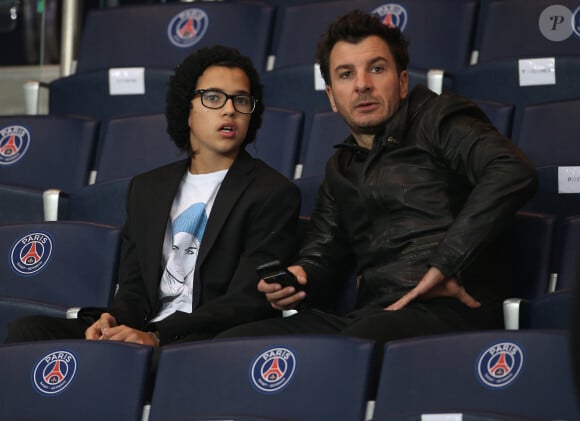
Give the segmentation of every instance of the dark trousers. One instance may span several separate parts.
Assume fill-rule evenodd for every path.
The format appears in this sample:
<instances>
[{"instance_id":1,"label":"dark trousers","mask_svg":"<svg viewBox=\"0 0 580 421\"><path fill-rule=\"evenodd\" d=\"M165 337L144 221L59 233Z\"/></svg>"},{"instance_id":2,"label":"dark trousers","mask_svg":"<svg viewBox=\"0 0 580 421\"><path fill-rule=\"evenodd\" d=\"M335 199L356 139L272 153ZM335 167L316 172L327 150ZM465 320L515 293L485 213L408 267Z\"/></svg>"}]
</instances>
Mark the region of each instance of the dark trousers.
<instances>
[{"instance_id":1,"label":"dark trousers","mask_svg":"<svg viewBox=\"0 0 580 421\"><path fill-rule=\"evenodd\" d=\"M439 298L424 302L415 302L398 311L386 311L381 307L358 310L343 317L310 309L301 311L289 317L265 320L241 325L225 331L218 335L217 338L227 338L295 334L330 334L356 337L375 341L375 346L372 360L370 388L368 398L373 399L376 394L385 343L393 340L421 336L475 330L503 328L503 318L501 302L485 305L475 310L470 309L455 299Z\"/></svg>"},{"instance_id":2,"label":"dark trousers","mask_svg":"<svg viewBox=\"0 0 580 421\"><path fill-rule=\"evenodd\" d=\"M72 319L44 316L30 316L15 320L9 323L6 336L5 343L25 342L45 340L70 339L85 339L85 330L89 327L89 323L79 319Z\"/></svg>"}]
</instances>

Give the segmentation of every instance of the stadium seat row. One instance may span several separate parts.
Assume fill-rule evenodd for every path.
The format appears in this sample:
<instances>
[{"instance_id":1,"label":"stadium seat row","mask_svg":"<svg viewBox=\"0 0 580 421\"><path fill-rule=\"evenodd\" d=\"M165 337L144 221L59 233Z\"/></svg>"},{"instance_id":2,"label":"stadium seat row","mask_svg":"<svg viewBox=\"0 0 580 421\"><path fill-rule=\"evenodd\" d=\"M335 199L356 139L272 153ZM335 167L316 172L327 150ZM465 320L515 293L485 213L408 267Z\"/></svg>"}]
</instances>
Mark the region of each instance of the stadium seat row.
<instances>
[{"instance_id":1,"label":"stadium seat row","mask_svg":"<svg viewBox=\"0 0 580 421\"><path fill-rule=\"evenodd\" d=\"M145 346L105 341L67 340L5 345L0 346L0 368L6 385L0 395L0 419L75 420L80 416L87 421L117 420L132 421L182 420L199 421L313 421L326 420L349 421L459 420L472 421L575 420L580 418L580 413L574 387L571 352L567 333L562 331L526 330L522 331L488 331L429 336L390 342L384 347L381 368L371 366L372 343L354 338L310 335L214 340L164 346L160 351L159 362L154 379L149 378L152 349ZM378 390L372 395L372 379L378 377Z\"/></svg>"}]
</instances>

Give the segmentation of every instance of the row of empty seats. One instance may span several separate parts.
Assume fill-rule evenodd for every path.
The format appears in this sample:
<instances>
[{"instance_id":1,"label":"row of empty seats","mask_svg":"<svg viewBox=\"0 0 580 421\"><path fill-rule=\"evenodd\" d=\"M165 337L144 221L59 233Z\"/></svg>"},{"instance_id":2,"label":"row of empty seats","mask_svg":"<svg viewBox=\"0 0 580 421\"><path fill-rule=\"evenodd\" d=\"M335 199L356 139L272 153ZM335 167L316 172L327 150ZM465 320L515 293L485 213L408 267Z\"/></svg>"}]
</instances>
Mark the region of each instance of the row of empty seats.
<instances>
[{"instance_id":1,"label":"row of empty seats","mask_svg":"<svg viewBox=\"0 0 580 421\"><path fill-rule=\"evenodd\" d=\"M128 6L90 10L82 26L78 48L77 73L114 67L127 67L174 68L192 49L221 43L235 47L254 61L260 70L313 63L316 46L321 34L331 21L355 8L379 15L386 24L397 26L411 40L410 49L412 66L421 69L439 68L454 73L475 63L487 63L506 59L578 55L577 29L573 23L577 16L577 2L573 0L561 0L556 8L551 0L448 0L433 2L422 0L403 0L393 3L376 0L359 0L355 3L347 0L237 1L224 1L218 2L199 2L195 4L171 3Z\"/></svg>"},{"instance_id":2,"label":"row of empty seats","mask_svg":"<svg viewBox=\"0 0 580 421\"><path fill-rule=\"evenodd\" d=\"M528 331L489 331L439 335L390 342L385 347L376 395L369 395L370 380L377 368L371 367L372 342L352 338L328 336L288 336L205 341L165 346L160 350L159 363L154 380L149 378L152 349L144 346L103 341L65 340L0 346L0 365L4 381L10 384L0 396L0 419L74 420L81 416L87 421L118 420L152 420L310 421L329 420L352 421L395 421L429 419L488 421L513 420L578 420L580 413L574 382L572 356L566 331ZM147 394L152 382L154 386L150 401Z\"/></svg>"}]
</instances>

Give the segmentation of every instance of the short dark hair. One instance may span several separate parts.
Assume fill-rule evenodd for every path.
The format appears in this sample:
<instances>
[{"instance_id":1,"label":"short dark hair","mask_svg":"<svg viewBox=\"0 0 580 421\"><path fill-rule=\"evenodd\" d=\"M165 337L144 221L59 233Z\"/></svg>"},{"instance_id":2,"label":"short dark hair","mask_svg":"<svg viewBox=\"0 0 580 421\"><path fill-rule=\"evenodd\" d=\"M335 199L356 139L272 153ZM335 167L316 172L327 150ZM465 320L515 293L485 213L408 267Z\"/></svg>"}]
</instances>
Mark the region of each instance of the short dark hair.
<instances>
[{"instance_id":1,"label":"short dark hair","mask_svg":"<svg viewBox=\"0 0 580 421\"><path fill-rule=\"evenodd\" d=\"M384 24L377 15L367 13L357 9L345 14L329 25L328 29L322 36L317 48L316 58L320 66L321 72L326 84L330 85L330 78L329 59L331 51L335 44L340 41L345 41L351 43L358 43L369 36L376 35L385 41L389 47L394 58L398 73L407 69L409 61L408 48L409 42L402 34L399 28L389 26Z\"/></svg>"},{"instance_id":2,"label":"short dark hair","mask_svg":"<svg viewBox=\"0 0 580 421\"><path fill-rule=\"evenodd\" d=\"M167 132L178 148L192 154L194 153L190 143L190 129L188 125L188 119L192 100L198 79L209 66L222 66L232 68L238 68L244 71L249 78L250 86L250 94L257 99L255 109L251 115L247 134L241 148L255 140L257 132L261 125L264 106L262 99L263 95L263 87L259 79L259 75L252 62L248 57L244 56L236 49L219 45L201 48L187 57L175 69L174 75L170 78L166 101L166 108Z\"/></svg>"}]
</instances>

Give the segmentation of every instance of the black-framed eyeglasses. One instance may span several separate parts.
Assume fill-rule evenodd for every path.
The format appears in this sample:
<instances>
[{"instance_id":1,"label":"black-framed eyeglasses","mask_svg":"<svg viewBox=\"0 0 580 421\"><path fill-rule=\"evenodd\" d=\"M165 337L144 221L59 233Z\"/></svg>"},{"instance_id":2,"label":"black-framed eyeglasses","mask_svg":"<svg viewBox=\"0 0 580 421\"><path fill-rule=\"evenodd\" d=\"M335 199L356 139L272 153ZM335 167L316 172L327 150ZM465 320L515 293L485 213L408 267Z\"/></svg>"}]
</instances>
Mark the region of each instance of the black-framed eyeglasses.
<instances>
[{"instance_id":1,"label":"black-framed eyeglasses","mask_svg":"<svg viewBox=\"0 0 580 421\"><path fill-rule=\"evenodd\" d=\"M194 96L200 95L202 105L211 109L219 109L225 106L228 99L231 99L235 110L244 114L250 114L254 111L257 99L248 94L229 95L222 91L213 89L211 90L205 90L203 89L194 91Z\"/></svg>"}]
</instances>

